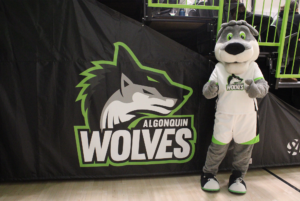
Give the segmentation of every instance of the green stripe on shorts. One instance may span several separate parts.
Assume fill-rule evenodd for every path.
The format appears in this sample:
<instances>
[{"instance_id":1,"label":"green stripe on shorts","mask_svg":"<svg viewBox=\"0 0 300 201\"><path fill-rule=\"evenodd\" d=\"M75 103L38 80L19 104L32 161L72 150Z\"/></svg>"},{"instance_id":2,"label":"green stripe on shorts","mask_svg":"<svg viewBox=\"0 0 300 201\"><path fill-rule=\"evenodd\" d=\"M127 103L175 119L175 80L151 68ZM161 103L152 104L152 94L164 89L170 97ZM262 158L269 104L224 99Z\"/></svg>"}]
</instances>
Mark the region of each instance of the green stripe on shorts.
<instances>
[{"instance_id":1,"label":"green stripe on shorts","mask_svg":"<svg viewBox=\"0 0 300 201\"><path fill-rule=\"evenodd\" d=\"M256 137L249 141L244 143L240 143L238 144L247 145L251 145L259 142L260 141L259 137L259 133Z\"/></svg>"},{"instance_id":2,"label":"green stripe on shorts","mask_svg":"<svg viewBox=\"0 0 300 201\"><path fill-rule=\"evenodd\" d=\"M228 143L223 143L215 139L213 135L212 140L212 142L215 144L222 145L226 145Z\"/></svg>"}]
</instances>

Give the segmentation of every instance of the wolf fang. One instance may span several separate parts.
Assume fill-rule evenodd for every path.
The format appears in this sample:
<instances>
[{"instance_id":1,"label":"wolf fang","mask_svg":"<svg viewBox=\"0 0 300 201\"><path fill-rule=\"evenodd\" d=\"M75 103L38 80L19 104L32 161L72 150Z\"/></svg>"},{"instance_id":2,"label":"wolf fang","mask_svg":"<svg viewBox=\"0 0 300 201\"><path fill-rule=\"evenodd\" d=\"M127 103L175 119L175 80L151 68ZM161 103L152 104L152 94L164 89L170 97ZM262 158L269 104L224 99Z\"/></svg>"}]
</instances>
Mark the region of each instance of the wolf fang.
<instances>
[{"instance_id":1,"label":"wolf fang","mask_svg":"<svg viewBox=\"0 0 300 201\"><path fill-rule=\"evenodd\" d=\"M143 127L155 128L160 127L184 127L188 126L188 119L156 119L151 120L147 119L148 120L144 120Z\"/></svg>"},{"instance_id":2,"label":"wolf fang","mask_svg":"<svg viewBox=\"0 0 300 201\"><path fill-rule=\"evenodd\" d=\"M187 141L193 138L190 128L182 128L177 130L174 128L169 128L167 129L155 129L152 139L151 140L150 129L139 129L133 130L132 134L127 130L117 130L113 132L112 130L104 130L102 134L104 139L100 140L100 131L93 131L90 138L90 142L89 143L88 131L80 131L81 142L83 154L83 160L85 163L89 163L93 162L94 154L96 157L96 162L105 162L109 154L111 160L117 162L123 162L127 160L136 161L148 161L173 159L173 154L176 159L183 159L188 157L191 153L191 144ZM174 147L172 152L167 152L167 147L171 147L173 142L177 143L180 147ZM119 144L121 136L123 139L123 144L121 154L119 152ZM142 143L145 148L145 153L139 153L139 147ZM169 140L167 136L174 135L174 140ZM143 143L141 141L141 134L143 137Z\"/></svg>"}]
</instances>

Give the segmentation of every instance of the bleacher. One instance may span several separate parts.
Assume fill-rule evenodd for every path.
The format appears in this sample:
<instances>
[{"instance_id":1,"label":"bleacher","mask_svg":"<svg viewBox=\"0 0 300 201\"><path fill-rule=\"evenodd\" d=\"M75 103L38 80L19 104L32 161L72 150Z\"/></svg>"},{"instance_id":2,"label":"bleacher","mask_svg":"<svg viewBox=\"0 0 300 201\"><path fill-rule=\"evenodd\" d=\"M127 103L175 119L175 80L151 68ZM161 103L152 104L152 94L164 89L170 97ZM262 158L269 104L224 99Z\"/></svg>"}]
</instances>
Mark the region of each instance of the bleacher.
<instances>
[{"instance_id":1,"label":"bleacher","mask_svg":"<svg viewBox=\"0 0 300 201\"><path fill-rule=\"evenodd\" d=\"M258 62L262 63L261 68L269 82L270 86L276 88L300 88L300 81L296 80L300 78L300 53L298 45L299 37L299 29L291 19L300 19L300 15L296 13L296 6L290 8L291 0L281 0L278 3L273 0L242 0L238 1L230 0L198 0L194 1L190 0L144 0L144 8L143 23L174 40L205 56L216 63L213 52L216 41L216 35L222 23L232 20L244 20L256 28L259 33L258 41L260 46L261 53ZM283 18L277 15L280 11L280 7L285 4L286 5L283 14Z\"/></svg>"}]
</instances>

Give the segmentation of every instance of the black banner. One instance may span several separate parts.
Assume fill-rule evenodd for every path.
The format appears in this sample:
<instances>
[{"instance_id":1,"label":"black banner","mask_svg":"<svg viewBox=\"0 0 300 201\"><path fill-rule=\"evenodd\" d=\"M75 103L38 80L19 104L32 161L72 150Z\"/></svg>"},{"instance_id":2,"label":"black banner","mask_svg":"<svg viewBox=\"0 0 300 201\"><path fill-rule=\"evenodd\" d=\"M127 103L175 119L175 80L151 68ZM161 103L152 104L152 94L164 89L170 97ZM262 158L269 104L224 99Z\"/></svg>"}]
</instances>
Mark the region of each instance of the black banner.
<instances>
[{"instance_id":1,"label":"black banner","mask_svg":"<svg viewBox=\"0 0 300 201\"><path fill-rule=\"evenodd\" d=\"M293 165L300 165L300 148L299 144L300 140L300 111L286 103L271 93L270 93L262 99L258 99L259 105L259 126L260 142L254 145L250 167L250 168L280 166ZM230 170L232 159L232 150L229 150L228 153L220 167L222 169Z\"/></svg>"},{"instance_id":2,"label":"black banner","mask_svg":"<svg viewBox=\"0 0 300 201\"><path fill-rule=\"evenodd\" d=\"M147 27L108 8L94 0L55 1L1 1L1 25L0 100L2 105L0 130L1 134L0 145L1 164L0 168L1 180L28 179L93 178L145 175L175 174L187 172L199 172L204 163L206 150L211 138L214 115L214 101L207 101L201 94L202 87L210 75L209 62L203 57Z\"/></svg>"},{"instance_id":3,"label":"black banner","mask_svg":"<svg viewBox=\"0 0 300 201\"><path fill-rule=\"evenodd\" d=\"M202 87L207 81L211 72L210 63L203 57L145 26L106 7L94 0L11 1L7 0L0 3L0 52L0 104L2 105L0 113L0 181L19 180L120 177L147 175L162 175L200 172L204 163L208 146L211 140L213 130L215 107L215 100L206 100L202 94ZM270 95L261 102L261 142L255 146L253 161L255 167L276 164L299 164L299 155L293 155L296 141L299 137L299 113L282 111L294 111L287 106L283 109L277 101L269 102L277 99ZM274 118L278 118L278 127L282 125L282 118L286 118L285 122L293 120L291 128L295 137L286 137L286 142L280 138L284 135L275 126L270 134L268 124L273 124ZM222 169L230 167L229 159L224 161ZM277 112L292 114L278 116ZM281 148L275 143L282 143Z\"/></svg>"}]
</instances>

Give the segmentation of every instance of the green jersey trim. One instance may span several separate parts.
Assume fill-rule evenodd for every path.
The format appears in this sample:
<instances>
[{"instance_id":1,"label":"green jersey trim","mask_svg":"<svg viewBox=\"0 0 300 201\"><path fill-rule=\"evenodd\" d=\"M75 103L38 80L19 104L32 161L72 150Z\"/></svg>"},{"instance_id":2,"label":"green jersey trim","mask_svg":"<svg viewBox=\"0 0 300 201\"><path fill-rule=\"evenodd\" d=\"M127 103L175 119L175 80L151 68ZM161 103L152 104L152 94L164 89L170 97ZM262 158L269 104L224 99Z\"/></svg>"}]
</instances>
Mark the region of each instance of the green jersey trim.
<instances>
[{"instance_id":1,"label":"green jersey trim","mask_svg":"<svg viewBox=\"0 0 300 201\"><path fill-rule=\"evenodd\" d=\"M264 79L263 77L262 77L257 77L259 78L255 78L254 81L255 83L257 80Z\"/></svg>"},{"instance_id":2,"label":"green jersey trim","mask_svg":"<svg viewBox=\"0 0 300 201\"><path fill-rule=\"evenodd\" d=\"M212 80L207 81L210 82ZM218 83L215 84L218 85Z\"/></svg>"}]
</instances>

